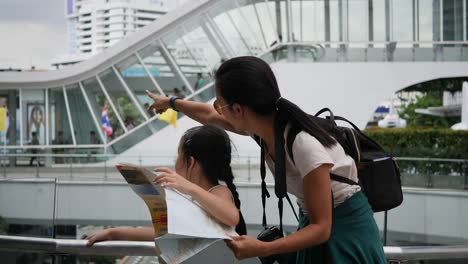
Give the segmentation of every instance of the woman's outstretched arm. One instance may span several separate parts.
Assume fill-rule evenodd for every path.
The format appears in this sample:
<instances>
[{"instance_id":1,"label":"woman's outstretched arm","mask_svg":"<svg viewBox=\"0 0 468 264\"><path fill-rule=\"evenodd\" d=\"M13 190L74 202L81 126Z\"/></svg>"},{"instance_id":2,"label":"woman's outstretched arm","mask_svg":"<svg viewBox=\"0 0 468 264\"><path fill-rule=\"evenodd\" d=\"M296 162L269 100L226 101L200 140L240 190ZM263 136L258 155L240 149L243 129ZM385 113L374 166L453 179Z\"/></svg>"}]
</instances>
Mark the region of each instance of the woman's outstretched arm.
<instances>
[{"instance_id":1,"label":"woman's outstretched arm","mask_svg":"<svg viewBox=\"0 0 468 264\"><path fill-rule=\"evenodd\" d=\"M210 124L217 125L229 131L240 134L246 134L240 131L236 131L223 116L218 113L212 105L205 103L183 100L175 100L175 106L178 110L186 115L192 119L203 124ZM170 107L169 102L170 98L168 97L155 94L148 90L146 90L147 95L153 100L153 104L150 105L149 110L156 110L157 113L162 113Z\"/></svg>"}]
</instances>

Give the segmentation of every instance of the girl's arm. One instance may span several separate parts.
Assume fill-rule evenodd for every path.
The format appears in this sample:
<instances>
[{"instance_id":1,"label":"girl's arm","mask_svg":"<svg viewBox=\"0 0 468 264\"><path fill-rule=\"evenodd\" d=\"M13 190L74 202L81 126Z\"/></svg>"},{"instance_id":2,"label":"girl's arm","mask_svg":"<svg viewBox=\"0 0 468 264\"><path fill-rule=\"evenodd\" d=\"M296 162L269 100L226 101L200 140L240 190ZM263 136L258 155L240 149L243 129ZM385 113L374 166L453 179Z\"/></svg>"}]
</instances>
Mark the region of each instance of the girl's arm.
<instances>
[{"instance_id":1,"label":"girl's arm","mask_svg":"<svg viewBox=\"0 0 468 264\"><path fill-rule=\"evenodd\" d=\"M199 186L189 181L175 172L167 168L158 168L154 171L160 172L159 176L155 179L154 184L159 184L164 187L168 187L173 188L183 193L190 195L195 200L211 215L224 224L230 226L236 226L239 221L239 212L232 199L232 194L228 188L223 186L215 189L210 193Z\"/></svg>"},{"instance_id":2,"label":"girl's arm","mask_svg":"<svg viewBox=\"0 0 468 264\"><path fill-rule=\"evenodd\" d=\"M134 228L128 228L120 227L118 228L111 228L99 231L87 236L88 241L86 246L92 246L96 242L110 240L117 240L140 241L152 241L155 236L154 230L152 227Z\"/></svg>"},{"instance_id":3,"label":"girl's arm","mask_svg":"<svg viewBox=\"0 0 468 264\"><path fill-rule=\"evenodd\" d=\"M210 192L207 191L196 185L193 189L189 194L211 215L226 225L234 227L239 223L239 212L238 208L234 204L231 192L227 187L223 186L218 187Z\"/></svg>"},{"instance_id":4,"label":"girl's arm","mask_svg":"<svg viewBox=\"0 0 468 264\"><path fill-rule=\"evenodd\" d=\"M186 115L192 119L203 124L212 124L217 125L229 131L240 134L244 135L245 133L240 131L236 131L229 123L225 118L216 111L212 105L205 103L197 102L193 101L179 100L175 100L175 106L178 110ZM148 90L146 90L147 95L155 102L149 107L149 110L155 109L158 114L165 112L170 107L169 102L170 98L165 96L157 95L153 93Z\"/></svg>"},{"instance_id":5,"label":"girl's arm","mask_svg":"<svg viewBox=\"0 0 468 264\"><path fill-rule=\"evenodd\" d=\"M236 257L240 259L258 256L264 256L295 251L321 244L329 239L331 231L332 219L332 204L331 187L329 172L331 165L322 165L312 171L303 178L303 185L305 204L307 210L309 214L310 224L304 228L292 234L277 240L270 242L264 242L248 236L233 237L233 241L228 241L227 244L233 251Z\"/></svg>"}]
</instances>

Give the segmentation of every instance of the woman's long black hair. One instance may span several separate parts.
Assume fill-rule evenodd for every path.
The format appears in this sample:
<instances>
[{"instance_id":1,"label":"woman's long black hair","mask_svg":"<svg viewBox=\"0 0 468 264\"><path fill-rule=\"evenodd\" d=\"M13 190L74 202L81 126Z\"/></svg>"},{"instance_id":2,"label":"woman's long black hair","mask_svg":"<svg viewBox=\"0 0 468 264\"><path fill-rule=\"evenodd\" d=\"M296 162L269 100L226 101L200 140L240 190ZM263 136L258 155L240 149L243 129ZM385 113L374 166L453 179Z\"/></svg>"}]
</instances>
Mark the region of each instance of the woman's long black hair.
<instances>
[{"instance_id":1,"label":"woman's long black hair","mask_svg":"<svg viewBox=\"0 0 468 264\"><path fill-rule=\"evenodd\" d=\"M228 104L232 104L237 103L241 105L247 106L256 113L260 115L267 116L277 112L277 122L282 123L289 121L316 138L324 147L329 147L337 143L327 132L296 105L288 100L281 97L278 85L274 74L269 65L261 59L253 56L244 56L230 59L222 64L215 73L215 86L220 92L221 96L225 99Z\"/></svg>"},{"instance_id":2,"label":"woman's long black hair","mask_svg":"<svg viewBox=\"0 0 468 264\"><path fill-rule=\"evenodd\" d=\"M231 192L233 196L235 205L239 210L239 222L236 227L236 232L240 235L246 234L246 225L240 210L240 203L239 196L234 183L233 182L234 177L231 166L231 142L227 133L222 129L216 126L210 125L204 125L191 128L184 133L182 143L182 149L184 160L187 161L192 156L198 161L205 175L211 184L215 185L219 185L219 180L224 181Z\"/></svg>"},{"instance_id":3,"label":"woman's long black hair","mask_svg":"<svg viewBox=\"0 0 468 264\"><path fill-rule=\"evenodd\" d=\"M260 115L265 116L275 115L275 183L275 191L278 197L283 197L286 193L285 182L283 186L278 186L278 179L281 180L285 179L285 170L284 129L288 123L300 130L304 130L318 140L323 146L329 147L337 143L335 139L306 113L296 105L288 100L281 97L277 81L273 72L270 67L266 62L259 58L251 56L244 56L230 59L221 64L215 73L215 85L226 102L231 105L235 103L248 107L254 112ZM264 151L264 147L262 143L262 154Z\"/></svg>"}]
</instances>

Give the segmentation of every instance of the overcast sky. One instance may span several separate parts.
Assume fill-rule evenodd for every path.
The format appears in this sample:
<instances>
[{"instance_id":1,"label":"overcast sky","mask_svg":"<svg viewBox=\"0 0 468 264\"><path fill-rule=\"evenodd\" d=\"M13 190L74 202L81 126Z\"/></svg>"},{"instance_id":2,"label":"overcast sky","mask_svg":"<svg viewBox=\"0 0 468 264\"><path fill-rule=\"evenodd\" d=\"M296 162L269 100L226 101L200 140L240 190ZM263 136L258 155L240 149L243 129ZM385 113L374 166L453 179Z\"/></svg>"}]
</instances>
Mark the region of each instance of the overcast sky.
<instances>
[{"instance_id":1,"label":"overcast sky","mask_svg":"<svg viewBox=\"0 0 468 264\"><path fill-rule=\"evenodd\" d=\"M67 52L67 40L65 10L65 0L0 0L0 68L30 68L33 64L37 69L46 68L50 68L51 59L58 54L62 54Z\"/></svg>"}]
</instances>

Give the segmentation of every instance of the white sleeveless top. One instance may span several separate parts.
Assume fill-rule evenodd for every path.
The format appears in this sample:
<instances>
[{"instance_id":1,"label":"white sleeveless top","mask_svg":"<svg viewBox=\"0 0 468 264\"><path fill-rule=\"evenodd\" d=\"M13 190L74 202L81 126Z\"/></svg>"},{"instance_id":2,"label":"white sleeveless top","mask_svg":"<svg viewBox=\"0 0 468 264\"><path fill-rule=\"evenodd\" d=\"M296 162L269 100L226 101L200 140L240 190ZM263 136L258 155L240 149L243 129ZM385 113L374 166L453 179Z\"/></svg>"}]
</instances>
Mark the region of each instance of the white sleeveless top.
<instances>
[{"instance_id":1,"label":"white sleeveless top","mask_svg":"<svg viewBox=\"0 0 468 264\"><path fill-rule=\"evenodd\" d=\"M212 187L207 191L210 192L215 189L221 186L225 186L221 184L217 184L219 185L216 185ZM233 202L235 203L234 198L231 192L231 197Z\"/></svg>"}]
</instances>

